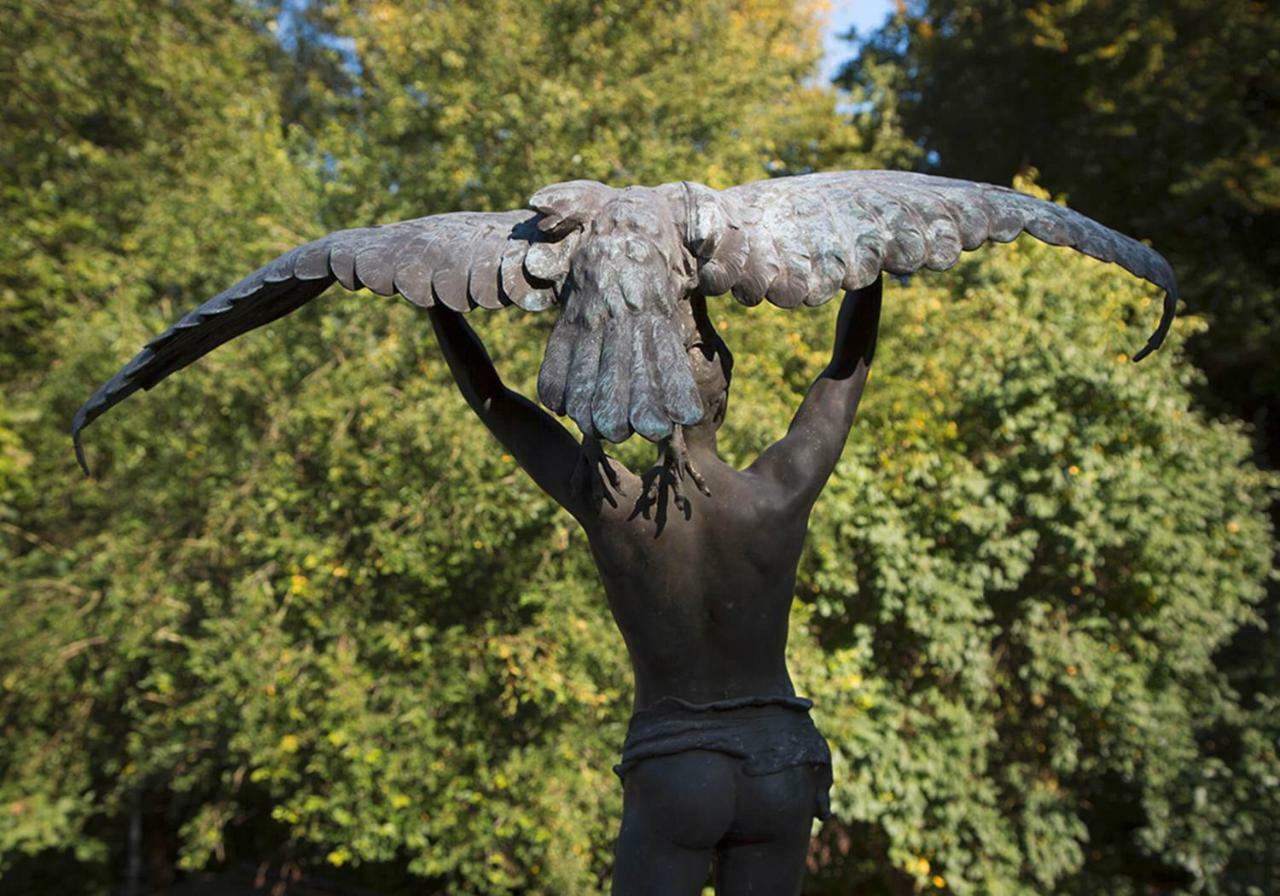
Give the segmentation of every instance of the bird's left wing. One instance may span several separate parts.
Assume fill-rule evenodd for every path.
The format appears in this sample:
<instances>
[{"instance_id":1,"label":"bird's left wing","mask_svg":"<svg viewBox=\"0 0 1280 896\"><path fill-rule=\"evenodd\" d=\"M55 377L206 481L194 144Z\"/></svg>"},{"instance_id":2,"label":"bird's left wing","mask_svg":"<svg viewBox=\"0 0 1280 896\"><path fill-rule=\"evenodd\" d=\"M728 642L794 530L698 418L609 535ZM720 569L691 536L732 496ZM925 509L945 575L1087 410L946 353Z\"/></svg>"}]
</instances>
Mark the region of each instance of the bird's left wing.
<instances>
[{"instance_id":1,"label":"bird's left wing","mask_svg":"<svg viewBox=\"0 0 1280 896\"><path fill-rule=\"evenodd\" d=\"M579 232L550 233L540 212L519 210L494 213L459 212L432 216L394 224L336 232L285 253L195 309L151 341L76 412L71 426L78 461L87 470L79 435L85 426L139 389L147 389L235 337L291 313L338 282L348 289L366 288L379 295L400 295L423 308L438 303L459 311L513 304L530 311L548 309L555 301Z\"/></svg>"}]
</instances>

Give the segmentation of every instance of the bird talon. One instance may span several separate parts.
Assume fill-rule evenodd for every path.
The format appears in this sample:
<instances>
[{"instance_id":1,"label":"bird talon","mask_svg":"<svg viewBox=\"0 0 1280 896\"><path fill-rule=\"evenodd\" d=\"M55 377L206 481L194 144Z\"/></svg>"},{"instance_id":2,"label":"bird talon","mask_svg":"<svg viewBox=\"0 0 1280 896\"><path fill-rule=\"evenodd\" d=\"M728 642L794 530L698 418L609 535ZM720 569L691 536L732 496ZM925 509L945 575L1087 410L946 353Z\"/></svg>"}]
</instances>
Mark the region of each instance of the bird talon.
<instances>
[{"instance_id":1,"label":"bird talon","mask_svg":"<svg viewBox=\"0 0 1280 896\"><path fill-rule=\"evenodd\" d=\"M570 483L571 489L575 494L584 494L589 486L591 501L598 502L605 501L615 508L618 504L609 487L616 491L620 486L620 479L617 472L613 469L611 460L605 452L598 438L594 436L584 435L578 462L573 472Z\"/></svg>"},{"instance_id":2,"label":"bird talon","mask_svg":"<svg viewBox=\"0 0 1280 896\"><path fill-rule=\"evenodd\" d=\"M704 478L692 464L687 464L687 470L695 485L704 496L711 497L711 492L709 487L706 483Z\"/></svg>"},{"instance_id":3,"label":"bird talon","mask_svg":"<svg viewBox=\"0 0 1280 896\"><path fill-rule=\"evenodd\" d=\"M711 493L704 478L694 465L689 457L683 434L683 427L677 425L673 428L672 435L662 442L660 466L669 479L675 505L686 517L691 511L692 505L684 489L686 477L691 480L699 491L709 497Z\"/></svg>"}]
</instances>

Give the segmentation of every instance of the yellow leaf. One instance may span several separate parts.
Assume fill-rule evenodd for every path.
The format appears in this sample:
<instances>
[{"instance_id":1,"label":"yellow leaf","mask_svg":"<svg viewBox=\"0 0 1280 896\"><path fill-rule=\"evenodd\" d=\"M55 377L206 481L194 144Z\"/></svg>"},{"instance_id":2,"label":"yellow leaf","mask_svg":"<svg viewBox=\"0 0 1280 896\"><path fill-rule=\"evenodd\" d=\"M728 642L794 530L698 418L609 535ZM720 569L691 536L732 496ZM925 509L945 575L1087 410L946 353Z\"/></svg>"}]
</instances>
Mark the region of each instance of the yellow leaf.
<instances>
[{"instance_id":1,"label":"yellow leaf","mask_svg":"<svg viewBox=\"0 0 1280 896\"><path fill-rule=\"evenodd\" d=\"M327 861L331 864L339 867L347 863L351 857L349 852L344 848L338 848L328 853L327 857Z\"/></svg>"}]
</instances>

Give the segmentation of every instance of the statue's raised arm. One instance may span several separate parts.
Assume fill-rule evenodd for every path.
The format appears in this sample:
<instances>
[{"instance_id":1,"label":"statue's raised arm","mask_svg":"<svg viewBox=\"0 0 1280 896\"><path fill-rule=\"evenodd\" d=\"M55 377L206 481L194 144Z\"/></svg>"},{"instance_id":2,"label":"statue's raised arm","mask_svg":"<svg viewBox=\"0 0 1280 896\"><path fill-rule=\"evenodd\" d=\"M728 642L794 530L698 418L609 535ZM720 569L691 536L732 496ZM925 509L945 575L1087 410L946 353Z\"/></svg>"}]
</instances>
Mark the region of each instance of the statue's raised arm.
<instances>
[{"instance_id":1,"label":"statue's raised arm","mask_svg":"<svg viewBox=\"0 0 1280 896\"><path fill-rule=\"evenodd\" d=\"M877 342L884 280L878 276L872 284L846 293L840 310L831 360L814 381L797 411L784 437L766 449L748 471L779 482L798 498L803 506L811 505L827 482L842 452L867 381Z\"/></svg>"},{"instance_id":2,"label":"statue's raised arm","mask_svg":"<svg viewBox=\"0 0 1280 896\"><path fill-rule=\"evenodd\" d=\"M504 384L481 340L460 313L438 303L427 309L438 344L462 395L473 411L516 461L545 492L580 521L599 507L604 494L598 489L593 492L584 478L590 472L583 467L594 459L585 455L570 433L549 414L524 396ZM605 470L612 474L612 468L606 464Z\"/></svg>"}]
</instances>

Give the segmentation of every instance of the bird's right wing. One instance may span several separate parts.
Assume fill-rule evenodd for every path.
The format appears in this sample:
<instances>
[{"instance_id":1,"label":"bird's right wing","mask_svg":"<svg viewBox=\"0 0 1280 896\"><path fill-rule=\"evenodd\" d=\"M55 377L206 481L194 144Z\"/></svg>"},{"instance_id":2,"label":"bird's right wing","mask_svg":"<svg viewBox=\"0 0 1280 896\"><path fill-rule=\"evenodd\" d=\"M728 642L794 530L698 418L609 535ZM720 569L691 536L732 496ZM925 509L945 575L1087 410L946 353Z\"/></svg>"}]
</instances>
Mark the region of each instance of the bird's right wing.
<instances>
[{"instance_id":1,"label":"bird's right wing","mask_svg":"<svg viewBox=\"0 0 1280 896\"><path fill-rule=\"evenodd\" d=\"M882 272L905 275L922 269L941 271L954 265L961 254L989 242L1009 242L1024 232L1050 244L1069 247L1100 260L1113 263L1165 290L1164 312L1154 334L1133 359L1139 360L1160 345L1172 324L1177 302L1177 283L1168 262L1151 248L1070 209L1000 186L899 171L847 171L784 177L732 187L717 194L703 187L695 193L689 231L698 260L702 291L709 295L730 291L745 305L766 299L782 307L823 304L840 289L857 289L875 282Z\"/></svg>"},{"instance_id":2,"label":"bird's right wing","mask_svg":"<svg viewBox=\"0 0 1280 896\"><path fill-rule=\"evenodd\" d=\"M550 233L540 212L520 210L495 213L462 212L436 215L400 223L337 232L287 252L197 308L155 338L76 412L71 426L78 461L88 472L79 435L85 426L139 389L147 389L233 338L294 311L338 282L348 289L367 288L380 296L398 294L422 308L438 303L459 311L513 304L532 312L553 306L580 232Z\"/></svg>"}]
</instances>

